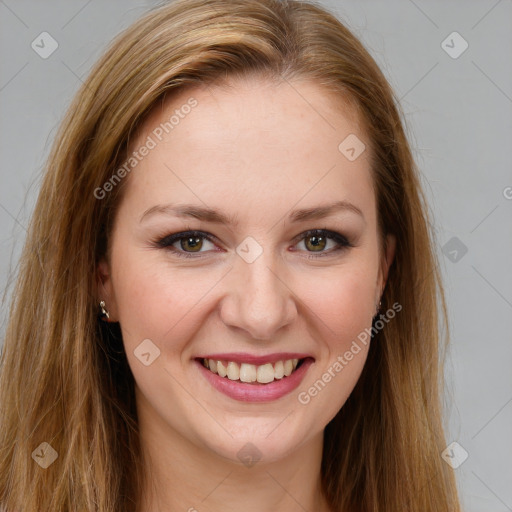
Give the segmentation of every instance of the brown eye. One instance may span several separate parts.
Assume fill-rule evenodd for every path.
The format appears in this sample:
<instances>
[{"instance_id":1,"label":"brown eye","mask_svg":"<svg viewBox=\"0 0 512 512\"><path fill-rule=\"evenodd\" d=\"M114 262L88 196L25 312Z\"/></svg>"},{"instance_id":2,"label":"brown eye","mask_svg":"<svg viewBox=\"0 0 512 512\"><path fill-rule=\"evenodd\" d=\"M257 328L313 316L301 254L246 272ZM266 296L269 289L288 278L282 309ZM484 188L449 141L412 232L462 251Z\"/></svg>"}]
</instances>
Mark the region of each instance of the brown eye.
<instances>
[{"instance_id":1,"label":"brown eye","mask_svg":"<svg viewBox=\"0 0 512 512\"><path fill-rule=\"evenodd\" d=\"M206 233L198 231L190 231L188 232L184 232L176 233L155 241L156 247L164 248L171 251L174 255L182 257L201 257L203 252L212 252L204 249L209 249L205 242L215 248L215 244L213 243L214 237Z\"/></svg>"},{"instance_id":2,"label":"brown eye","mask_svg":"<svg viewBox=\"0 0 512 512\"><path fill-rule=\"evenodd\" d=\"M296 239L301 243L303 243L309 258L317 257L328 256L339 251L353 247L346 237L339 233L323 229L316 229L314 230L310 230L298 236Z\"/></svg>"},{"instance_id":3,"label":"brown eye","mask_svg":"<svg viewBox=\"0 0 512 512\"><path fill-rule=\"evenodd\" d=\"M326 248L327 240L325 236L311 235L313 236L309 236L305 237L306 242L305 243L306 247L312 251L314 252L318 251L322 251Z\"/></svg>"},{"instance_id":4,"label":"brown eye","mask_svg":"<svg viewBox=\"0 0 512 512\"><path fill-rule=\"evenodd\" d=\"M203 244L202 237L197 237L193 236L195 237L185 237L181 238L180 245L182 249L186 251L199 252L201 249Z\"/></svg>"}]
</instances>

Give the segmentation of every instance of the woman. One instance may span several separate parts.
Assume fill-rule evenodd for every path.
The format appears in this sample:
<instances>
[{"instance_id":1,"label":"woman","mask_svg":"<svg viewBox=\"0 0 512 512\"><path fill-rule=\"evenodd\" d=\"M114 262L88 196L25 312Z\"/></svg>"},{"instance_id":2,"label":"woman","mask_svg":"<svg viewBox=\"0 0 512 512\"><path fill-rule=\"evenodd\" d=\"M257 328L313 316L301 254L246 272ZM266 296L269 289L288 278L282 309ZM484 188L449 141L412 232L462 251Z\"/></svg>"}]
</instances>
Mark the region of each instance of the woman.
<instances>
[{"instance_id":1,"label":"woman","mask_svg":"<svg viewBox=\"0 0 512 512\"><path fill-rule=\"evenodd\" d=\"M356 38L326 10L308 2L268 0L179 0L149 13L117 38L77 94L53 146L25 246L5 340L0 378L0 502L7 511L72 511L259 510L340 512L459 511L454 474L440 456L446 446L440 399L444 348L438 332L438 304L446 321L446 309L429 226L429 216L393 93L378 67Z\"/></svg>"}]
</instances>

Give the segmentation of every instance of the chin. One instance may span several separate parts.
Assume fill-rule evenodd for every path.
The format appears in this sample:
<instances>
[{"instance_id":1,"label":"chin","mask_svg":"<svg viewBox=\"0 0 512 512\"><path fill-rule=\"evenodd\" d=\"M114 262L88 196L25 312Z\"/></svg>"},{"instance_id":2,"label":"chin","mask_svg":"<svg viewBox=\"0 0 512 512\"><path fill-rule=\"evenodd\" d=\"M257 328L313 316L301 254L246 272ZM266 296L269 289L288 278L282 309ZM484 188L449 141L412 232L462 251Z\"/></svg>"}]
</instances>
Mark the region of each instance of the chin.
<instances>
[{"instance_id":1,"label":"chin","mask_svg":"<svg viewBox=\"0 0 512 512\"><path fill-rule=\"evenodd\" d=\"M208 437L203 440L205 448L228 461L249 466L259 463L272 463L283 459L298 449L311 435L311 430L294 424L291 420L292 416L285 413L279 417L275 416L268 416L264 419L250 416L235 418L229 421L228 433L219 426L215 429L216 433L213 437L210 428L207 433Z\"/></svg>"}]
</instances>

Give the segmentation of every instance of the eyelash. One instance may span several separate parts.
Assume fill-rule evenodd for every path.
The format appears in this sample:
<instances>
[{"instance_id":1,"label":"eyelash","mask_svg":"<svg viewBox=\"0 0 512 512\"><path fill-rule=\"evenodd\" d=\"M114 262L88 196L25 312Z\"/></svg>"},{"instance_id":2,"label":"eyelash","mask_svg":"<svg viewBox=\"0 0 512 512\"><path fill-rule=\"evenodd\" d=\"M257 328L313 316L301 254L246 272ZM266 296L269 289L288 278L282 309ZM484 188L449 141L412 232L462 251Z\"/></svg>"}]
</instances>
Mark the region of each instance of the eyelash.
<instances>
[{"instance_id":1,"label":"eyelash","mask_svg":"<svg viewBox=\"0 0 512 512\"><path fill-rule=\"evenodd\" d=\"M215 243L216 238L202 231L191 230L166 236L162 238L152 241L156 247L171 250L176 256L186 258L199 258L203 257L194 255L199 253L192 253L178 250L171 245L183 239L195 237L204 238L213 243ZM346 237L336 232L325 229L313 229L300 234L294 240L295 244L306 238L313 236L321 236L333 240L339 245L335 248L329 251L316 254L312 251L308 251L308 258L311 257L315 258L324 257L353 246Z\"/></svg>"}]
</instances>

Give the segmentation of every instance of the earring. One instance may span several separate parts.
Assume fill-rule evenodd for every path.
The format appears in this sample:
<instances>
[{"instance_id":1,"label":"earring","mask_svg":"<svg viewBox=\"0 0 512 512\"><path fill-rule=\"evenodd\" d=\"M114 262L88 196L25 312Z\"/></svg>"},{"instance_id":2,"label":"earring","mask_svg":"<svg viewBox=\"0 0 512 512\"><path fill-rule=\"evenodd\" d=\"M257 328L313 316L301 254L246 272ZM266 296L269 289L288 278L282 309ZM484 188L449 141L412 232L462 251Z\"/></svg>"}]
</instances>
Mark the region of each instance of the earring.
<instances>
[{"instance_id":1,"label":"earring","mask_svg":"<svg viewBox=\"0 0 512 512\"><path fill-rule=\"evenodd\" d=\"M380 311L382 303L380 300L379 303L376 307L376 311L374 316L373 319L375 320L377 317Z\"/></svg>"},{"instance_id":2,"label":"earring","mask_svg":"<svg viewBox=\"0 0 512 512\"><path fill-rule=\"evenodd\" d=\"M100 305L102 315L106 316L107 319L111 318L110 317L108 312L105 308L105 304L106 305L104 300L101 300L99 304L99 307Z\"/></svg>"}]
</instances>

